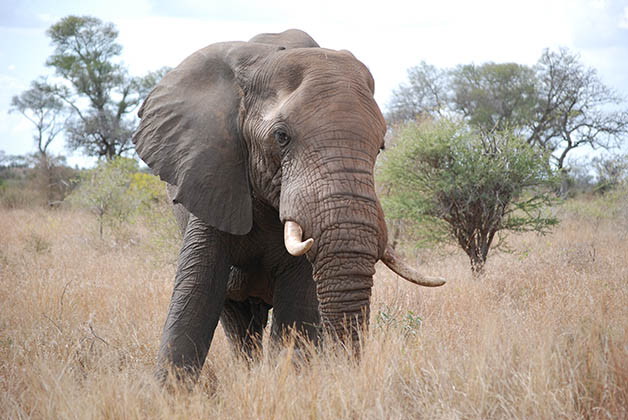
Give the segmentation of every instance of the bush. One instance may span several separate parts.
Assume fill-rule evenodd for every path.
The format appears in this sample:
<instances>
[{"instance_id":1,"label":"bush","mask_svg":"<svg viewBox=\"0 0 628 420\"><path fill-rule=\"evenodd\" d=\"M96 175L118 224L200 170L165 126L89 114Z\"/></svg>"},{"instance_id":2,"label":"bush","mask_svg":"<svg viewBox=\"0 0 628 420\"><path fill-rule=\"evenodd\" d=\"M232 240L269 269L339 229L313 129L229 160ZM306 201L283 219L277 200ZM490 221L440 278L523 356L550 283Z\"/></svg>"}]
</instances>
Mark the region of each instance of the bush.
<instances>
[{"instance_id":1,"label":"bush","mask_svg":"<svg viewBox=\"0 0 628 420\"><path fill-rule=\"evenodd\" d=\"M73 205L87 209L98 217L100 238L103 236L103 228L106 224L113 229L117 229L132 217L148 210L165 195L165 188L162 182L155 176L139 172L138 162L133 159L121 157L117 157L109 161L101 161L96 168L86 171L81 175L78 188L70 197L70 201Z\"/></svg>"},{"instance_id":2,"label":"bush","mask_svg":"<svg viewBox=\"0 0 628 420\"><path fill-rule=\"evenodd\" d=\"M584 220L597 226L604 221L612 221L617 225L616 232L624 235L628 234L628 182L624 181L617 184L610 190L603 194L581 194L580 196L572 198L564 202L561 208L570 217Z\"/></svg>"},{"instance_id":3,"label":"bush","mask_svg":"<svg viewBox=\"0 0 628 420\"><path fill-rule=\"evenodd\" d=\"M25 156L12 156L11 160L0 162L0 206L11 209L54 206L59 205L71 191L72 181L77 175L77 171L65 165L65 158L61 156L34 154Z\"/></svg>"},{"instance_id":4,"label":"bush","mask_svg":"<svg viewBox=\"0 0 628 420\"><path fill-rule=\"evenodd\" d=\"M28 208L45 206L45 196L41 194L39 190L33 186L31 180L11 179L1 180L0 178L0 207L8 209Z\"/></svg>"},{"instance_id":5,"label":"bush","mask_svg":"<svg viewBox=\"0 0 628 420\"><path fill-rule=\"evenodd\" d=\"M471 130L463 124L447 120L435 122L411 123L404 125L396 138L396 146L386 153L379 171L379 178L387 192L381 201L391 219L404 221L406 226L413 226L427 243L446 241L453 241L463 248L470 259L472 270L476 274L482 271L490 248L504 244L499 240L494 242L497 233L507 231L535 231L543 233L558 220L543 213L544 207L552 202L551 189L557 181L548 164L549 159L508 131L482 135Z\"/></svg>"}]
</instances>

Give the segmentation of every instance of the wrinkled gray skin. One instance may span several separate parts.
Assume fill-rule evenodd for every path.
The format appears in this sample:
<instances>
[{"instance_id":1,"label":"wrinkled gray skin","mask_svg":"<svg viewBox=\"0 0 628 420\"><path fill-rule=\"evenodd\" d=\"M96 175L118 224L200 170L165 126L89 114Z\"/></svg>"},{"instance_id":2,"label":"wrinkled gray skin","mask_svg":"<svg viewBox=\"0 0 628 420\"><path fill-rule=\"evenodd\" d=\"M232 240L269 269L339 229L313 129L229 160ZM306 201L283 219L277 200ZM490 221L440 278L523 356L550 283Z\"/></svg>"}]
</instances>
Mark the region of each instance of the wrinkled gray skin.
<instances>
[{"instance_id":1,"label":"wrinkled gray skin","mask_svg":"<svg viewBox=\"0 0 628 420\"><path fill-rule=\"evenodd\" d=\"M170 364L197 373L204 362L219 318L232 344L252 356L259 347L269 308L273 307L272 338L277 342L290 327L316 342L323 327L340 339L349 332L355 343L359 329L367 322L375 262L382 257L388 240L383 213L375 193L373 167L384 140L385 122L373 97L374 83L370 71L349 52L323 49L303 31L291 30L278 34L260 34L249 41L213 44L193 54L168 74L150 94L140 110L141 125L134 138L138 155L167 183L184 236L172 297L160 346L158 371L163 379ZM289 256L283 243L283 222L295 221L304 229L304 238L314 238L314 246L302 257Z\"/></svg>"}]
</instances>

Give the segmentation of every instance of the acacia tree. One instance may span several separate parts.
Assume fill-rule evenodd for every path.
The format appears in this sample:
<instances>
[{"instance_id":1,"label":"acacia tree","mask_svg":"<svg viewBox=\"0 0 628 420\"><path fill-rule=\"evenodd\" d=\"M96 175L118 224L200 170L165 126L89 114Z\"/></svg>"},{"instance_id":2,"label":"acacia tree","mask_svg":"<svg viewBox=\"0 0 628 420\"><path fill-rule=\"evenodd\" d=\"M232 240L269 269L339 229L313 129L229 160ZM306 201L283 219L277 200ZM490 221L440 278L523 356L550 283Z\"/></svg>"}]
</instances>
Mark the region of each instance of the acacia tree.
<instances>
[{"instance_id":1,"label":"acacia tree","mask_svg":"<svg viewBox=\"0 0 628 420\"><path fill-rule=\"evenodd\" d=\"M31 82L31 87L19 95L13 96L9 112L19 112L35 126L35 133L33 137L37 150L35 156L35 164L41 175L41 179L48 203L54 201L55 185L55 168L62 158L53 156L48 149L53 141L63 129L63 118L65 114L63 104L54 94L44 78Z\"/></svg>"},{"instance_id":2,"label":"acacia tree","mask_svg":"<svg viewBox=\"0 0 628 420\"><path fill-rule=\"evenodd\" d=\"M555 218L545 215L542 209L551 202L550 188L554 181L546 156L512 133L505 131L482 134L464 124L442 119L436 122L431 121L407 123L399 132L395 146L385 152L378 173L379 181L387 192L381 201L390 219L406 221L405 227L413 227L425 241L453 241L463 249L470 259L472 272L476 275L481 273L491 248L503 246L499 233L531 231L543 233L557 222Z\"/></svg>"},{"instance_id":3,"label":"acacia tree","mask_svg":"<svg viewBox=\"0 0 628 420\"><path fill-rule=\"evenodd\" d=\"M473 127L486 133L496 130L511 129L526 140L528 144L538 147L547 154L556 168L561 170L565 167L567 158L574 149L583 146L610 148L619 144L628 133L628 111L617 109L623 102L623 98L601 82L595 70L584 66L576 56L564 48L555 52L548 50L544 52L536 65L532 67L511 63L497 64L493 63L461 65L451 69L441 69L422 63L408 71L409 83L401 85L394 93L389 107L388 120L393 123L406 122L424 116L459 115Z\"/></svg>"},{"instance_id":4,"label":"acacia tree","mask_svg":"<svg viewBox=\"0 0 628 420\"><path fill-rule=\"evenodd\" d=\"M118 32L114 25L89 16L67 16L48 29L47 33L55 50L47 61L47 65L53 67L57 75L64 79L65 83L54 86L54 91L57 97L70 107L73 115L66 126L66 138L69 148L82 151L88 155L110 159L133 149L131 138L136 125L132 113L152 87L168 69L164 68L141 78L129 76L127 69L117 60L123 48L117 42Z\"/></svg>"}]
</instances>

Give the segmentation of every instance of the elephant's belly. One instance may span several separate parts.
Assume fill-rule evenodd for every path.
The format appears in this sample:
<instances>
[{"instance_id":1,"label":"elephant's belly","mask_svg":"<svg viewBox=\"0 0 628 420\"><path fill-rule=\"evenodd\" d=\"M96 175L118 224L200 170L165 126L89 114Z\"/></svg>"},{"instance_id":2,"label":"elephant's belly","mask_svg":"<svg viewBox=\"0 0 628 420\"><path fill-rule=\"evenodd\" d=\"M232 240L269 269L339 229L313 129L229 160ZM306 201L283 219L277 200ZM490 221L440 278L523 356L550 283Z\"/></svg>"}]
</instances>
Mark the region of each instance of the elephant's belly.
<instances>
[{"instance_id":1,"label":"elephant's belly","mask_svg":"<svg viewBox=\"0 0 628 420\"><path fill-rule=\"evenodd\" d=\"M257 270L245 269L236 266L232 266L230 272L227 288L227 297L232 300L241 302L246 300L250 297L255 297L261 299L268 305L272 305L273 298L272 287L270 277Z\"/></svg>"}]
</instances>

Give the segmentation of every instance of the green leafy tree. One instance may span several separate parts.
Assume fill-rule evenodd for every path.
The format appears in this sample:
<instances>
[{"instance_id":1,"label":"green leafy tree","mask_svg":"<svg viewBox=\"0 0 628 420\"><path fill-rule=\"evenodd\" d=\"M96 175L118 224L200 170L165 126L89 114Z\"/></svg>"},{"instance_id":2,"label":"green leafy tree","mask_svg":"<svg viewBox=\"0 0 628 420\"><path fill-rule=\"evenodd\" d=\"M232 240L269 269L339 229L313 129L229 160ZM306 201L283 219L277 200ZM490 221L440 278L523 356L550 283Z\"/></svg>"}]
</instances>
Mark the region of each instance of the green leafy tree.
<instances>
[{"instance_id":1,"label":"green leafy tree","mask_svg":"<svg viewBox=\"0 0 628 420\"><path fill-rule=\"evenodd\" d=\"M509 231L517 232L532 231L543 233L558 221L544 214L543 208L552 202L550 190L554 179L546 157L517 136L507 131L495 131L489 134L480 134L465 124L444 120L407 123L398 133L395 146L385 152L377 176L387 192L382 201L388 216L394 220L407 221L406 226L414 226L426 241L455 241L469 257L473 274L482 273L490 248L504 245L502 234Z\"/></svg>"},{"instance_id":2,"label":"green leafy tree","mask_svg":"<svg viewBox=\"0 0 628 420\"><path fill-rule=\"evenodd\" d=\"M545 50L535 66L526 66L513 63L493 63L461 65L451 69L440 69L424 63L408 71L408 82L395 90L389 107L388 120L393 123L402 123L427 116L458 115L476 129L485 132L511 129L532 145L546 152L554 166L561 171L565 167L567 158L574 149L584 146L609 149L619 145L628 133L628 110L618 108L626 102L622 96L602 83L594 69L585 67L577 56L566 49L555 51Z\"/></svg>"},{"instance_id":3,"label":"green leafy tree","mask_svg":"<svg viewBox=\"0 0 628 420\"><path fill-rule=\"evenodd\" d=\"M57 97L69 106L72 111L72 117L66 125L66 138L68 146L74 150L82 150L85 154L110 159L133 149L131 139L136 123L133 112L154 85L168 69L164 68L141 78L129 76L127 69L119 60L122 48L117 42L118 32L114 25L89 16L67 16L49 28L47 32L55 51L46 61L65 82L52 87Z\"/></svg>"},{"instance_id":4,"label":"green leafy tree","mask_svg":"<svg viewBox=\"0 0 628 420\"><path fill-rule=\"evenodd\" d=\"M455 111L459 112L472 127L484 132L498 131L516 127L526 127L534 118L534 111L537 99L536 82L535 72L532 68L514 63L497 64L493 63L487 63L480 66L472 64L458 66L451 73L451 84L454 96L452 106Z\"/></svg>"}]
</instances>

